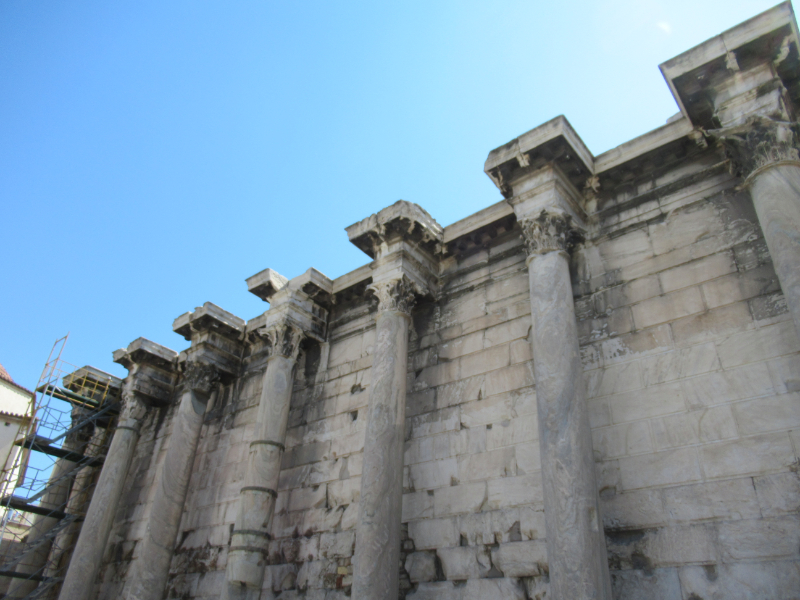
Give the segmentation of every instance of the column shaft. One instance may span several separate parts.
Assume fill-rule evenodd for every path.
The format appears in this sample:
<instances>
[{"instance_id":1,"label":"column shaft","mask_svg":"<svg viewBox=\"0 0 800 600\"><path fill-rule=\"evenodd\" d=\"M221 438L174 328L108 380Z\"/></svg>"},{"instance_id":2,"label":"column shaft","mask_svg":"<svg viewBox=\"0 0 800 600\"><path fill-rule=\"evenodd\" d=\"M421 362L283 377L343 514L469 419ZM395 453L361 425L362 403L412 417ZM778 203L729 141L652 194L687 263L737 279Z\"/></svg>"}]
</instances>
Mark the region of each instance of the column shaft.
<instances>
[{"instance_id":1,"label":"column shaft","mask_svg":"<svg viewBox=\"0 0 800 600\"><path fill-rule=\"evenodd\" d=\"M529 258L529 272L533 329L532 344L537 397L542 471L551 592L555 600L611 600L611 593L604 535L599 513L596 478L591 435L586 404L568 260L565 252L552 251Z\"/></svg>"},{"instance_id":2,"label":"column shaft","mask_svg":"<svg viewBox=\"0 0 800 600\"><path fill-rule=\"evenodd\" d=\"M276 355L268 359L257 415L255 438L251 443L244 485L241 492L238 511L229 552L226 572L228 597L258 597L262 584L270 530L276 497L289 413L295 360L282 355Z\"/></svg>"},{"instance_id":3,"label":"column shaft","mask_svg":"<svg viewBox=\"0 0 800 600\"><path fill-rule=\"evenodd\" d=\"M405 409L409 316L400 311L382 310L379 314L376 327L376 340L371 375L371 388L367 419L358 521L357 525L352 596L355 600L397 600L399 584L399 562L401 539L401 520Z\"/></svg>"},{"instance_id":4,"label":"column shaft","mask_svg":"<svg viewBox=\"0 0 800 600\"><path fill-rule=\"evenodd\" d=\"M754 174L751 185L751 196L783 292L794 321L796 331L800 336L800 167L795 164L773 165L763 171Z\"/></svg>"},{"instance_id":5,"label":"column shaft","mask_svg":"<svg viewBox=\"0 0 800 600\"><path fill-rule=\"evenodd\" d=\"M129 600L161 600L167 582L176 539L182 516L198 442L203 422L206 404L191 388L183 393L175 415L173 429L158 480L139 557L134 564L130 587L124 597Z\"/></svg>"},{"instance_id":6,"label":"column shaft","mask_svg":"<svg viewBox=\"0 0 800 600\"><path fill-rule=\"evenodd\" d=\"M136 444L139 438L138 421L128 417L118 426L108 452L85 519L58 600L86 600L90 598L95 579L99 570L118 505Z\"/></svg>"}]
</instances>

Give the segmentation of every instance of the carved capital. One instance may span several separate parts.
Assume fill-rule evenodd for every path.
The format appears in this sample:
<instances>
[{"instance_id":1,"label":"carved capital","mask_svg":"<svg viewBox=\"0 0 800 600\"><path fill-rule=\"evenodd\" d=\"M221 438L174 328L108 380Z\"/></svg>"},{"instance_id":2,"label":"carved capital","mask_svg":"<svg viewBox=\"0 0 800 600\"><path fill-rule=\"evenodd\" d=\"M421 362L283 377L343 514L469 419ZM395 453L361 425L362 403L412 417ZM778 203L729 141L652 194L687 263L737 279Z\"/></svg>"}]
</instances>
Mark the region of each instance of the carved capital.
<instances>
[{"instance_id":1,"label":"carved capital","mask_svg":"<svg viewBox=\"0 0 800 600\"><path fill-rule=\"evenodd\" d=\"M296 326L289 323L282 323L265 327L257 330L258 334L267 339L269 346L268 352L270 357L277 356L282 356L296 361L301 343L305 336L304 332Z\"/></svg>"},{"instance_id":2,"label":"carved capital","mask_svg":"<svg viewBox=\"0 0 800 600\"><path fill-rule=\"evenodd\" d=\"M715 130L707 132L722 143L726 156L730 160L732 172L745 180L757 171L773 164L789 161L798 162L800 158L798 139L799 123L779 121L759 116L749 118L745 124L725 129Z\"/></svg>"},{"instance_id":3,"label":"carved capital","mask_svg":"<svg viewBox=\"0 0 800 600\"><path fill-rule=\"evenodd\" d=\"M121 398L121 409L119 419L121 425L128 421L133 421L138 424L144 417L147 411L147 408L135 392L127 391L123 391Z\"/></svg>"},{"instance_id":4,"label":"carved capital","mask_svg":"<svg viewBox=\"0 0 800 600\"><path fill-rule=\"evenodd\" d=\"M416 285L405 277L376 283L374 283L366 288L373 292L378 300L378 311L395 311L410 315L412 309L419 291Z\"/></svg>"},{"instance_id":5,"label":"carved capital","mask_svg":"<svg viewBox=\"0 0 800 600\"><path fill-rule=\"evenodd\" d=\"M220 377L218 369L212 365L194 360L187 362L184 368L183 375L183 384L184 390L190 390L200 392L205 394L209 394L219 381Z\"/></svg>"},{"instance_id":6,"label":"carved capital","mask_svg":"<svg viewBox=\"0 0 800 600\"><path fill-rule=\"evenodd\" d=\"M533 256L555 251L568 252L583 238L583 232L573 224L571 216L558 212L550 212L543 210L538 216L531 218L525 218L519 221L528 255Z\"/></svg>"}]
</instances>

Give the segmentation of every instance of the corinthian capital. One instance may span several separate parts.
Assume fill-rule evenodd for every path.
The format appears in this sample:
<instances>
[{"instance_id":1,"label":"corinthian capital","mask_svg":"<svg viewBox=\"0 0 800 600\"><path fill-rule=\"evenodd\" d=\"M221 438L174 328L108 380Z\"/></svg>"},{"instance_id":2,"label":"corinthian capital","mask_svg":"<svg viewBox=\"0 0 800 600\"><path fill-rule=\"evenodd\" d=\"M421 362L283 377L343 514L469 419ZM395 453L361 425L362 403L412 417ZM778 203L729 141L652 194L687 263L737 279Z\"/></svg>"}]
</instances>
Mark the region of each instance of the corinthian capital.
<instances>
[{"instance_id":1,"label":"corinthian capital","mask_svg":"<svg viewBox=\"0 0 800 600\"><path fill-rule=\"evenodd\" d=\"M300 345L305 336L304 332L298 327L289 323L281 323L265 327L256 331L258 334L267 339L270 345L269 356L281 356L296 360L299 351Z\"/></svg>"},{"instance_id":2,"label":"corinthian capital","mask_svg":"<svg viewBox=\"0 0 800 600\"><path fill-rule=\"evenodd\" d=\"M760 116L749 118L744 124L729 128L709 131L709 135L722 142L726 155L730 159L733 172L745 180L757 171L771 165L789 161L794 162L800 161L798 138L798 124L794 122L784 122Z\"/></svg>"},{"instance_id":3,"label":"corinthian capital","mask_svg":"<svg viewBox=\"0 0 800 600\"><path fill-rule=\"evenodd\" d=\"M215 366L194 360L186 362L183 374L184 380L184 389L209 394L220 379L219 372Z\"/></svg>"},{"instance_id":4,"label":"corinthian capital","mask_svg":"<svg viewBox=\"0 0 800 600\"><path fill-rule=\"evenodd\" d=\"M531 218L524 218L519 221L522 231L527 253L530 256L556 251L569 252L572 248L582 237L582 232L572 222L571 216L560 212L549 212L543 209L539 215Z\"/></svg>"},{"instance_id":5,"label":"corinthian capital","mask_svg":"<svg viewBox=\"0 0 800 600\"><path fill-rule=\"evenodd\" d=\"M416 285L405 277L374 283L366 288L374 293L378 300L378 311L395 311L410 315L412 309L417 295L419 292Z\"/></svg>"},{"instance_id":6,"label":"corinthian capital","mask_svg":"<svg viewBox=\"0 0 800 600\"><path fill-rule=\"evenodd\" d=\"M138 424L144 417L147 411L147 407L140 400L137 393L128 390L124 390L121 396L121 409L119 419L120 426L128 422L128 427L131 426L130 422Z\"/></svg>"}]
</instances>

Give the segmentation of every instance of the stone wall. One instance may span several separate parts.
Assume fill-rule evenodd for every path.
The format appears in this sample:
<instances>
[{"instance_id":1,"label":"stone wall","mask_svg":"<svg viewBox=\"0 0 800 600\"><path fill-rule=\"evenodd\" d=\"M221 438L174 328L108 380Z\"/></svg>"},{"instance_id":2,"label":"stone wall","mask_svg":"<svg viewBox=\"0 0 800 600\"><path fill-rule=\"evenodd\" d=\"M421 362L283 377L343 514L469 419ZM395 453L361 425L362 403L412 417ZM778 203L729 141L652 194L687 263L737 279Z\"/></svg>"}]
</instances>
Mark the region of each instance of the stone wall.
<instances>
[{"instance_id":1,"label":"stone wall","mask_svg":"<svg viewBox=\"0 0 800 600\"><path fill-rule=\"evenodd\" d=\"M579 600L610 596L619 599L712 600L800 598L800 384L799 293L792 282L800 261L800 220L792 212L800 203L800 148L786 103L800 105L800 54L783 68L774 56L795 18L786 3L735 30L737 43L748 44L740 67L730 49L722 62L715 39L661 66L683 110L665 126L593 158L562 116L491 152L484 169L507 199L443 229L417 205L401 201L346 229L349 237L373 262L333 281L313 270L290 281L268 269L248 279L249 290L272 304L267 313L245 323L210 304L178 318L173 328L193 344L180 355L141 339L114 356L131 370L128 398L151 397L98 576L97 599L133 598L132 581L152 524L169 522L168 514L152 521L154 506L183 506L164 598L221 599L394 600L394 594L372 598L386 581L354 557L364 530L380 564L399 562L398 597L410 600ZM174 429L191 442L191 409L209 398L184 502L162 473ZM400 490L400 471L379 440L392 444L404 433L401 515L369 490ZM750 78L728 74L753 67L758 55L777 70L767 87L740 90ZM755 153L772 157L751 172L743 171L739 145L756 131ZM394 369L407 371L405 398L399 409L391 390L403 390ZM191 360L214 366L188 382ZM553 312L547 306L550 290L565 290ZM286 429L263 427L265 418L286 421ZM609 559L598 572L591 560L602 560L603 538ZM294 366L291 399L282 378ZM591 548L571 564L569 550ZM711 80L717 94L696 95ZM731 125L733 96L741 118ZM376 320L386 325L376 342ZM549 340L542 331L567 332Z\"/></svg>"}]
</instances>

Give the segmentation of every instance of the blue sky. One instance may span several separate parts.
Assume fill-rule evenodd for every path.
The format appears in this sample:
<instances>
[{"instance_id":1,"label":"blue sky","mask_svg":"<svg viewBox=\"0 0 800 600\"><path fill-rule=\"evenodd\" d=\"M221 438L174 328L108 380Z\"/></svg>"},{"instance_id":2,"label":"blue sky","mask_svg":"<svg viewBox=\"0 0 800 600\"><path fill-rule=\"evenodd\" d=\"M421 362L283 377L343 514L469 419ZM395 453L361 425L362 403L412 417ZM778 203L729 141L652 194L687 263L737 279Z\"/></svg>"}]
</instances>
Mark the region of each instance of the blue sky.
<instances>
[{"instance_id":1,"label":"blue sky","mask_svg":"<svg viewBox=\"0 0 800 600\"><path fill-rule=\"evenodd\" d=\"M359 2L56 1L4 0L0 5L0 179L2 286L0 297L0 361L20 384L33 388L54 340L71 331L64 358L76 365L90 364L123 377L127 372L111 361L111 352L141 335L179 351L187 343L170 329L174 318L208 300L248 320L268 306L247 292L244 279L268 266L291 278L313 266L334 279L369 260L348 241L343 228L400 199L418 202L444 226L502 199L481 168L489 150L562 113L596 155L663 124L677 109L657 65L775 4L768 0L606 0L564 3L523 1Z\"/></svg>"}]
</instances>

